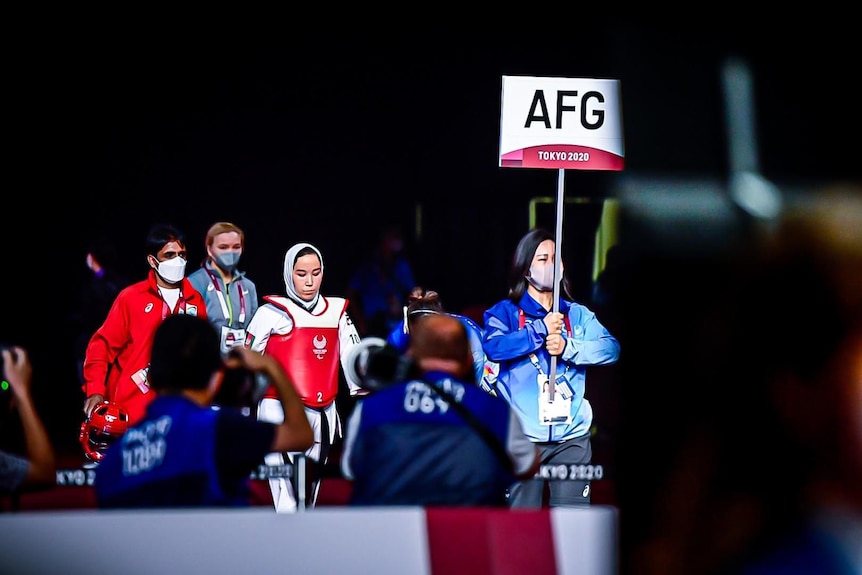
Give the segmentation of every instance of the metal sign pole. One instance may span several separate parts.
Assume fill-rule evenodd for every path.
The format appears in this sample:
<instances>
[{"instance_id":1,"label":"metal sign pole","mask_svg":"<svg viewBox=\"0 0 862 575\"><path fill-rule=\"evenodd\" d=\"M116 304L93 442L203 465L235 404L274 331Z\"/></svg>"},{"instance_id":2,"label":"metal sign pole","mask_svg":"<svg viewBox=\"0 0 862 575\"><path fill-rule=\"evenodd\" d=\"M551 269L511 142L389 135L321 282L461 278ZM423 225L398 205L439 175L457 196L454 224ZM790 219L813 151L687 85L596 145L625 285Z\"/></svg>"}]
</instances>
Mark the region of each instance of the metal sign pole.
<instances>
[{"instance_id":1,"label":"metal sign pole","mask_svg":"<svg viewBox=\"0 0 862 575\"><path fill-rule=\"evenodd\" d=\"M499 153L498 162L499 167L558 169L557 208L552 312L559 313L560 284L562 276L562 231L564 207L564 183L565 169L621 171L624 166L624 144L620 111L620 81L611 79L516 76L504 75L502 79ZM548 400L554 402L557 356L550 356Z\"/></svg>"},{"instance_id":2,"label":"metal sign pole","mask_svg":"<svg viewBox=\"0 0 862 575\"><path fill-rule=\"evenodd\" d=\"M563 218L565 202L564 183L565 169L561 167L558 171L557 198L556 203L555 257L554 266L554 274L552 311L556 314L559 310L560 285L562 274L562 261L561 254ZM556 374L557 356L552 355L550 359L548 395L548 402L554 402Z\"/></svg>"}]
</instances>

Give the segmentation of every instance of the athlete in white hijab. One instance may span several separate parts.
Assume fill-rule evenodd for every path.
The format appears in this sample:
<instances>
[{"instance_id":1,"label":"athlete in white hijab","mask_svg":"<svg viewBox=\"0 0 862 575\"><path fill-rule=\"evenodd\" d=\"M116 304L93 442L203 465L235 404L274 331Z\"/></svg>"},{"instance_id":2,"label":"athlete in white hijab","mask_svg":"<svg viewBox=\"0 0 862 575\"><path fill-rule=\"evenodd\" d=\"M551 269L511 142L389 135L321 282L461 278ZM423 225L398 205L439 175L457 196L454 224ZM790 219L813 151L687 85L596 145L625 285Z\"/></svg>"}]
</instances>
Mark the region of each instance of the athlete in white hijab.
<instances>
[{"instance_id":1,"label":"athlete in white hijab","mask_svg":"<svg viewBox=\"0 0 862 575\"><path fill-rule=\"evenodd\" d=\"M344 298L320 295L323 276L323 260L321 252L310 243L296 243L285 254L283 272L286 294L263 296L264 301L249 324L245 346L276 358L290 377L305 407L305 412L315 433L315 445L305 452L307 489L298 492L304 495L303 504L309 508L315 505L322 476L322 468L327 463L331 446L342 435L341 422L335 402L339 386L339 371L343 371L351 396L366 394L355 377L348 374L345 366L351 350L361 340L347 312L348 301ZM279 478L269 480L274 507L279 513L296 511L300 502L293 484L289 480ZM258 404L257 418L264 421L281 422L284 416L281 404L273 394L274 390L268 389ZM296 462L294 453L270 453L265 459L267 465L276 466Z\"/></svg>"},{"instance_id":2,"label":"athlete in white hijab","mask_svg":"<svg viewBox=\"0 0 862 575\"><path fill-rule=\"evenodd\" d=\"M322 254L316 247L308 243L297 243L288 250L285 256L283 272L283 276L286 290L286 295L295 302L310 311L316 305L319 298L319 285L310 298L301 296L295 287L293 279L293 271L301 251L310 249L317 255L320 262L320 274L322 275L324 268Z\"/></svg>"}]
</instances>

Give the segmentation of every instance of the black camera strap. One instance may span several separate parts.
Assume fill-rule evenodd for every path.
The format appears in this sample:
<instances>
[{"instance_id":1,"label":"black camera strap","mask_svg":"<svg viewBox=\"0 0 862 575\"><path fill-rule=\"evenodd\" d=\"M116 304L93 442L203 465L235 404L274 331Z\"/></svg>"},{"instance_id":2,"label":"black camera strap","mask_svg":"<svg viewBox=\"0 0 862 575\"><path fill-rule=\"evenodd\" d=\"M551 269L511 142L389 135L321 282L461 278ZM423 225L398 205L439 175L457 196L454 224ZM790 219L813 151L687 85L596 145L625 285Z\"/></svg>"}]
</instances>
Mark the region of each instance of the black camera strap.
<instances>
[{"instance_id":1,"label":"black camera strap","mask_svg":"<svg viewBox=\"0 0 862 575\"><path fill-rule=\"evenodd\" d=\"M442 397L479 435L492 450L505 469L514 474L513 463L499 438L491 432L489 428L482 423L471 411L462 404L457 401L453 395L441 387L423 378L422 381L434 389L436 393Z\"/></svg>"}]
</instances>

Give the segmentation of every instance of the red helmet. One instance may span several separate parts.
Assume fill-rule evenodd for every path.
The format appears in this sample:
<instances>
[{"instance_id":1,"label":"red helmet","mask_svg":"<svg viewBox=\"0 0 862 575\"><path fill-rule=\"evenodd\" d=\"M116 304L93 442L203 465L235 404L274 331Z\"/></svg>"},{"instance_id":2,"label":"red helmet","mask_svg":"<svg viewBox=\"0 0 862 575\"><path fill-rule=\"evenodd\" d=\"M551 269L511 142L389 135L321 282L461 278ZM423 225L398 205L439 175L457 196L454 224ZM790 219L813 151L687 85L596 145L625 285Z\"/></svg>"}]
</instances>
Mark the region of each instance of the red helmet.
<instances>
[{"instance_id":1,"label":"red helmet","mask_svg":"<svg viewBox=\"0 0 862 575\"><path fill-rule=\"evenodd\" d=\"M79 440L88 459L96 462L100 461L108 447L125 433L129 426L129 415L122 407L108 401L104 401L92 410L88 419L82 423L79 435Z\"/></svg>"}]
</instances>

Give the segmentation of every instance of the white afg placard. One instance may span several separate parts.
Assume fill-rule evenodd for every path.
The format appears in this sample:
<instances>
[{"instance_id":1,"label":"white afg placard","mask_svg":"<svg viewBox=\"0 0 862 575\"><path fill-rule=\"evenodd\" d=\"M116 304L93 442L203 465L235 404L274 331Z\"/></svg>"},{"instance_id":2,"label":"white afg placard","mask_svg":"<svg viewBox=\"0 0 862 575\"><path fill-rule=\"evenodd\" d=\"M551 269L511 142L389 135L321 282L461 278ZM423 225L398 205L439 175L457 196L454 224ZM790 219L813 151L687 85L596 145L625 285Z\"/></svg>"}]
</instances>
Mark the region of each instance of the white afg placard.
<instances>
[{"instance_id":1,"label":"white afg placard","mask_svg":"<svg viewBox=\"0 0 862 575\"><path fill-rule=\"evenodd\" d=\"M514 167L621 171L624 164L624 146L621 115L620 84L618 80L602 79L518 76L502 76L499 167Z\"/></svg>"}]
</instances>

